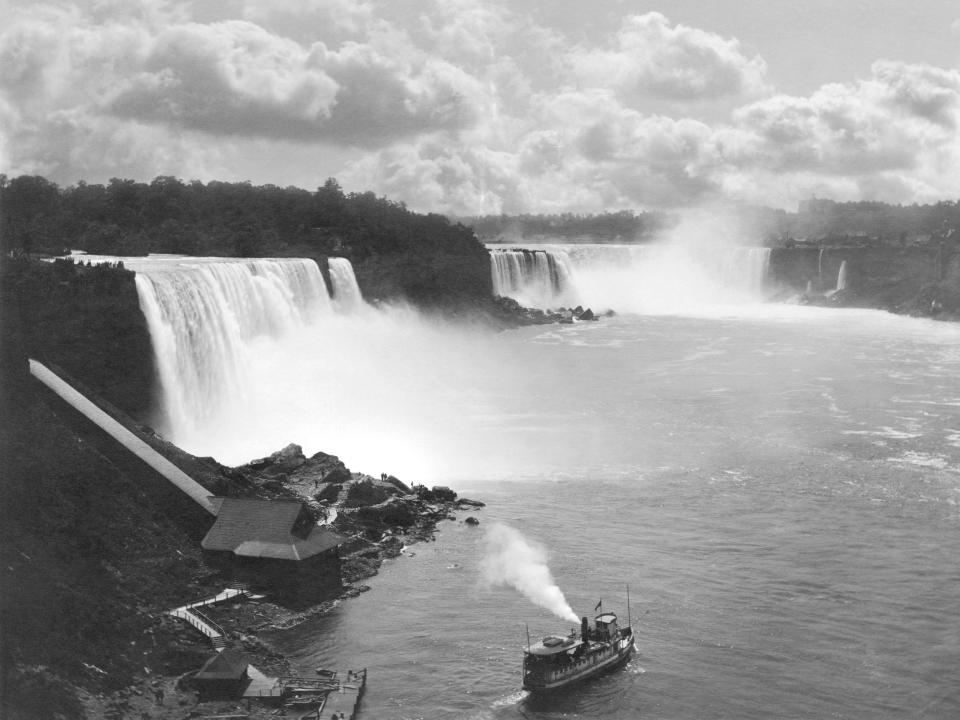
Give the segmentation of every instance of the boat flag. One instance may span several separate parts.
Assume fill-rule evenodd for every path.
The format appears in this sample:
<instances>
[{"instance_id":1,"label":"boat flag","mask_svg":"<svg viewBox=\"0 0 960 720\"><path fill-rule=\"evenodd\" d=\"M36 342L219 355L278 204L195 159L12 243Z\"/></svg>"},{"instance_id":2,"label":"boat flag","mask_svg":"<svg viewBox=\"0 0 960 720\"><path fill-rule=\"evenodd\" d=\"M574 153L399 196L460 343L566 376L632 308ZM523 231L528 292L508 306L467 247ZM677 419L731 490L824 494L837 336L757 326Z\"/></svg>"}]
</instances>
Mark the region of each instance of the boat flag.
<instances>
[{"instance_id":1,"label":"boat flag","mask_svg":"<svg viewBox=\"0 0 960 720\"><path fill-rule=\"evenodd\" d=\"M602 598L597 604L595 607L595 611L599 610L602 606Z\"/></svg>"}]
</instances>

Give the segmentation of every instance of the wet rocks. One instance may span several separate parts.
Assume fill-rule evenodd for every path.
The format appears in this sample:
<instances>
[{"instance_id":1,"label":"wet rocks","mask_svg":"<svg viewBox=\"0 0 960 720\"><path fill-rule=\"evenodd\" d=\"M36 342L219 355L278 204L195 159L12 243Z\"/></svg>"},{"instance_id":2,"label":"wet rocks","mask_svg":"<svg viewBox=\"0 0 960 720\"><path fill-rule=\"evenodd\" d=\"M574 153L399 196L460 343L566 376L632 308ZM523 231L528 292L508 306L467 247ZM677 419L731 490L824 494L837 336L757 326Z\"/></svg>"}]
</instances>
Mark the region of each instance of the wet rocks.
<instances>
[{"instance_id":1,"label":"wet rocks","mask_svg":"<svg viewBox=\"0 0 960 720\"><path fill-rule=\"evenodd\" d=\"M419 518L417 503L408 498L396 497L391 497L379 503L361 506L348 510L341 510L341 517L351 519L365 530L379 530L389 528L405 528L414 524Z\"/></svg>"},{"instance_id":2,"label":"wet rocks","mask_svg":"<svg viewBox=\"0 0 960 720\"><path fill-rule=\"evenodd\" d=\"M591 309L580 306L573 308L561 307L555 310L550 309L546 310L524 307L515 300L507 297L496 297L494 300L495 316L509 326L533 325L558 323L563 324L572 324L579 321L598 321L600 316ZM614 315L613 311L607 310L602 316L609 317Z\"/></svg>"}]
</instances>

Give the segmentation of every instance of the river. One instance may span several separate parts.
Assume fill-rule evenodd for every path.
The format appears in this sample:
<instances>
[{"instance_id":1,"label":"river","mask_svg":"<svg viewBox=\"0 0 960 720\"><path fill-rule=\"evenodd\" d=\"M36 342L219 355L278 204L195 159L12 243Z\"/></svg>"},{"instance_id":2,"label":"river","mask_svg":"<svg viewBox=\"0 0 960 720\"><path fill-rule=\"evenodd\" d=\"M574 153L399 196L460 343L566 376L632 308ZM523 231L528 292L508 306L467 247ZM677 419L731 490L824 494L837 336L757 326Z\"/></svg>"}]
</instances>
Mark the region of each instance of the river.
<instances>
[{"instance_id":1,"label":"river","mask_svg":"<svg viewBox=\"0 0 960 720\"><path fill-rule=\"evenodd\" d=\"M953 718L960 716L960 565L957 560L960 507L960 327L866 311L836 311L780 305L748 305L738 309L680 315L623 315L594 323L526 328L467 342L431 347L431 400L418 382L402 390L411 418L393 417L408 457L427 455L428 477L486 502L478 527L444 521L435 542L413 546L369 581L371 591L290 632L271 636L306 674L318 665L368 667L370 680L361 717L418 718ZM480 571L486 531L496 522L506 523L545 548L554 578L578 614L590 614L598 600L625 619L627 583L639 653L624 669L546 700L521 692L520 667L527 626L534 637L569 629L569 624L532 604L513 588L485 585Z\"/></svg>"}]
</instances>

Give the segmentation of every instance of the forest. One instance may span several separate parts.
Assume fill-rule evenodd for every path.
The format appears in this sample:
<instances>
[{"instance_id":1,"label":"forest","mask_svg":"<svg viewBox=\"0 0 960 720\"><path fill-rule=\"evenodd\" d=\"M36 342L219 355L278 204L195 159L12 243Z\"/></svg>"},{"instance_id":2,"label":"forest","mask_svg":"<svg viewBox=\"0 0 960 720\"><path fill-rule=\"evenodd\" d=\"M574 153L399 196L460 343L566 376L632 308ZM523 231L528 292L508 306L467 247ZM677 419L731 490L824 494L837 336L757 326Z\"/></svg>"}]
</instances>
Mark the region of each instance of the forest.
<instances>
[{"instance_id":1,"label":"forest","mask_svg":"<svg viewBox=\"0 0 960 720\"><path fill-rule=\"evenodd\" d=\"M332 177L314 192L294 187L258 186L244 183L186 181L163 175L148 183L112 178L106 185L81 183L63 188L40 176L23 176L12 179L0 176L0 235L5 255L46 253L56 255L75 248L93 254L129 256L164 253L206 256L323 258L334 254L351 260L365 295L381 299L402 298L427 306L458 304L490 296L491 285L488 254L471 229L437 214L420 214L370 192L346 194Z\"/></svg>"}]
</instances>

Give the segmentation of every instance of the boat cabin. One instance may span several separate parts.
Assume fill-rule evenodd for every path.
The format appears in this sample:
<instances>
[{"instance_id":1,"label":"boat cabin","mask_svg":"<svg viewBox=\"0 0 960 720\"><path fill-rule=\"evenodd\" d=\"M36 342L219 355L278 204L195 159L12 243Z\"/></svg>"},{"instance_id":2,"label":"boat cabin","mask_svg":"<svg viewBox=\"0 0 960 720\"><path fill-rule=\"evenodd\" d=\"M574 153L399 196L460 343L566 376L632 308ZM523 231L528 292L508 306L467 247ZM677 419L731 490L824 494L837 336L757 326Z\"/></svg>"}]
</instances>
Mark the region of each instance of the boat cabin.
<instances>
[{"instance_id":1,"label":"boat cabin","mask_svg":"<svg viewBox=\"0 0 960 720\"><path fill-rule=\"evenodd\" d=\"M612 613L603 613L595 617L594 626L590 627L587 617L582 618L579 638L575 630L565 637L549 636L534 644L530 644L524 654L524 687L534 690L544 690L563 686L592 676L626 661L634 649L631 628L619 629L616 615Z\"/></svg>"},{"instance_id":2,"label":"boat cabin","mask_svg":"<svg viewBox=\"0 0 960 720\"><path fill-rule=\"evenodd\" d=\"M613 613L605 613L595 617L595 629L590 633L592 639L604 642L609 642L620 636L617 620L617 616Z\"/></svg>"}]
</instances>

